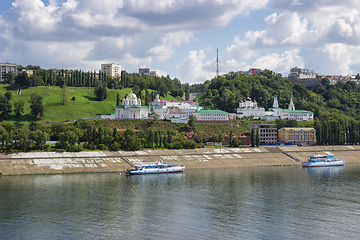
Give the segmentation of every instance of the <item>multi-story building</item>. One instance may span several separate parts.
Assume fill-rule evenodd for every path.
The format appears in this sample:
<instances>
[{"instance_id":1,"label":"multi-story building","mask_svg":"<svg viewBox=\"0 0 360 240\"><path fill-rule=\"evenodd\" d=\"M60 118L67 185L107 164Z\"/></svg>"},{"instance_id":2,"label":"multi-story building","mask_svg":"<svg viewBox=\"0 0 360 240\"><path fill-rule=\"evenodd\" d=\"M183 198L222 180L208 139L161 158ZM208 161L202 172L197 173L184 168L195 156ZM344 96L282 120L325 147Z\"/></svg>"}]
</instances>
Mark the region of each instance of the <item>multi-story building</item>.
<instances>
[{"instance_id":1,"label":"multi-story building","mask_svg":"<svg viewBox=\"0 0 360 240\"><path fill-rule=\"evenodd\" d=\"M277 142L277 131L276 124L250 124L250 134L253 128L255 132L254 131L255 135L258 131L259 134L260 142L261 145L272 144L276 144Z\"/></svg>"},{"instance_id":2,"label":"multi-story building","mask_svg":"<svg viewBox=\"0 0 360 240\"><path fill-rule=\"evenodd\" d=\"M293 84L297 83L305 85L307 87L314 87L320 83L321 83L321 76L317 75L314 71L314 70L303 69L295 67L290 70L290 75L289 73L288 78Z\"/></svg>"},{"instance_id":3,"label":"multi-story building","mask_svg":"<svg viewBox=\"0 0 360 240\"><path fill-rule=\"evenodd\" d=\"M101 64L101 68L100 70L101 72L105 72L106 74L111 76L113 77L120 78L121 76L121 66L119 64L111 63L109 64Z\"/></svg>"},{"instance_id":4,"label":"multi-story building","mask_svg":"<svg viewBox=\"0 0 360 240\"><path fill-rule=\"evenodd\" d=\"M263 70L259 68L249 68L249 70L247 71L237 71L238 75L243 74L247 75L251 75L255 74L260 75L260 74Z\"/></svg>"},{"instance_id":5,"label":"multi-story building","mask_svg":"<svg viewBox=\"0 0 360 240\"><path fill-rule=\"evenodd\" d=\"M150 76L152 77L156 77L157 76L157 72L154 70L152 71L150 71Z\"/></svg>"},{"instance_id":6,"label":"multi-story building","mask_svg":"<svg viewBox=\"0 0 360 240\"><path fill-rule=\"evenodd\" d=\"M172 121L170 122L179 123L187 123L189 118L188 119L188 114L182 110L178 107L169 107L171 108L167 108L166 119Z\"/></svg>"},{"instance_id":7,"label":"multi-story building","mask_svg":"<svg viewBox=\"0 0 360 240\"><path fill-rule=\"evenodd\" d=\"M265 108L257 107L257 102L254 100L252 103L251 98L247 97L249 98L246 98L246 101L241 101L239 102L239 106L237 109L237 117L241 118L244 117L264 117L265 115Z\"/></svg>"},{"instance_id":8,"label":"multi-story building","mask_svg":"<svg viewBox=\"0 0 360 240\"><path fill-rule=\"evenodd\" d=\"M193 114L197 122L210 123L225 123L229 122L229 113L221 110L199 110Z\"/></svg>"},{"instance_id":9,"label":"multi-story building","mask_svg":"<svg viewBox=\"0 0 360 240\"><path fill-rule=\"evenodd\" d=\"M139 75L142 76L148 76L155 77L157 76L157 72L154 70L152 71L148 68L139 68Z\"/></svg>"},{"instance_id":10,"label":"multi-story building","mask_svg":"<svg viewBox=\"0 0 360 240\"><path fill-rule=\"evenodd\" d=\"M356 76L354 75L349 75L345 76L339 75L324 75L320 77L329 79L330 84L335 84L339 81L345 82L352 81L358 82L357 81Z\"/></svg>"},{"instance_id":11,"label":"multi-story building","mask_svg":"<svg viewBox=\"0 0 360 240\"><path fill-rule=\"evenodd\" d=\"M15 77L17 74L17 65L15 63L11 63L5 62L7 63L0 63L0 82L6 82L6 80L5 76L7 72L12 71L14 74Z\"/></svg>"},{"instance_id":12,"label":"multi-story building","mask_svg":"<svg viewBox=\"0 0 360 240\"><path fill-rule=\"evenodd\" d=\"M150 76L150 69L148 68L139 68L139 75L142 76Z\"/></svg>"},{"instance_id":13,"label":"multi-story building","mask_svg":"<svg viewBox=\"0 0 360 240\"><path fill-rule=\"evenodd\" d=\"M187 119L191 116L197 111L201 109L196 102L188 100L189 101L177 101L173 100L169 101L165 100L159 98L159 94L156 94L155 99L155 100L149 103L149 111L153 113L154 114L156 114L159 119L167 119L167 115L168 109L169 108L177 107L187 114L185 118Z\"/></svg>"},{"instance_id":14,"label":"multi-story building","mask_svg":"<svg viewBox=\"0 0 360 240\"><path fill-rule=\"evenodd\" d=\"M285 127L278 130L278 141L281 142L286 143L290 143L296 145L312 145L316 144L316 130L313 128L307 128L289 127Z\"/></svg>"},{"instance_id":15,"label":"multi-story building","mask_svg":"<svg viewBox=\"0 0 360 240\"><path fill-rule=\"evenodd\" d=\"M17 74L23 74L21 73L25 72L29 75L33 75L34 73L34 71L33 70L21 69L23 70L19 70Z\"/></svg>"}]
</instances>

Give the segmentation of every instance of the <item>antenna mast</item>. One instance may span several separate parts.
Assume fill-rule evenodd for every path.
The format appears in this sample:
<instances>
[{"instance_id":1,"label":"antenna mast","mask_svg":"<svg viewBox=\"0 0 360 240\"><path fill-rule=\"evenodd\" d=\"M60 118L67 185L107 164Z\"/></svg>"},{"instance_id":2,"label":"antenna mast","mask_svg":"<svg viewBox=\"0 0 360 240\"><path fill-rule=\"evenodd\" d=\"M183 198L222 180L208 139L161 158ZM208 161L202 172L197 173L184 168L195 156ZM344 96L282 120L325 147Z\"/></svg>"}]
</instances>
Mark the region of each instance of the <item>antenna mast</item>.
<instances>
[{"instance_id":1,"label":"antenna mast","mask_svg":"<svg viewBox=\"0 0 360 240\"><path fill-rule=\"evenodd\" d=\"M219 75L219 67L218 60L219 62L218 53L218 49L217 47L217 52L216 65L216 77L220 76Z\"/></svg>"}]
</instances>

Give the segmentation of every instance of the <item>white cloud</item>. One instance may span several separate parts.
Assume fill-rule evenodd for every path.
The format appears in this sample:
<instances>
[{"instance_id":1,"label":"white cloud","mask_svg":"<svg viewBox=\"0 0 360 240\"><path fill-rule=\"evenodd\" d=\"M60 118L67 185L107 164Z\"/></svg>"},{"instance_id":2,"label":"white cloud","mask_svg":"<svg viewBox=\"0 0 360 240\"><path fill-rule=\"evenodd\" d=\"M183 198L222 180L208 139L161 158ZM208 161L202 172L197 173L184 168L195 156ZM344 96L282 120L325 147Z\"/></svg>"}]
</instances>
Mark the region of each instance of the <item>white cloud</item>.
<instances>
[{"instance_id":1,"label":"white cloud","mask_svg":"<svg viewBox=\"0 0 360 240\"><path fill-rule=\"evenodd\" d=\"M260 0L256 2L248 0L195 0L191 1L183 0L70 0L63 1L51 0L47 6L40 0L15 0L12 8L0 16L0 61L8 61L10 56L11 61L22 63L27 62L40 65L45 68L52 67L59 62L76 62L76 66L85 69L89 68L89 62L111 61L121 63L125 61L133 68L137 68L136 64L150 64L154 58L163 61L168 60L184 43L188 43L192 40L194 32L213 29L220 26L225 26L238 15L247 14L251 11L265 7L269 0ZM53 58L53 52L61 56L66 53L72 57L71 61L67 59ZM30 57L36 55L39 62L33 63ZM19 54L19 45L27 54ZM60 47L68 47L60 52ZM43 51L50 48L52 51Z\"/></svg>"},{"instance_id":2,"label":"white cloud","mask_svg":"<svg viewBox=\"0 0 360 240\"><path fill-rule=\"evenodd\" d=\"M340 74L357 73L360 65L359 59L360 33L360 2L355 0L339 1L318 0L320 1L304 0L285 1L283 0L274 0L270 2L271 9L278 10L264 18L264 29L247 31L242 37L238 35L234 37L233 44L229 47L227 47L228 59L233 60L234 66L238 62L240 66L244 66L243 62L239 63L238 61L246 61L249 67L254 67L267 68L286 75L293 66L312 68L317 67L316 71L320 71L327 74Z\"/></svg>"},{"instance_id":3,"label":"white cloud","mask_svg":"<svg viewBox=\"0 0 360 240\"><path fill-rule=\"evenodd\" d=\"M206 63L207 64L203 64L203 60L204 60L206 56L205 51L204 49L198 51L194 50L189 52L184 60L180 65L176 67L177 69L177 74L180 81L190 83L195 83L202 82L205 80L213 78L215 76L215 64L214 67L214 71L207 71L203 68L205 68L209 66L211 61Z\"/></svg>"},{"instance_id":4,"label":"white cloud","mask_svg":"<svg viewBox=\"0 0 360 240\"><path fill-rule=\"evenodd\" d=\"M260 67L263 69L269 69L279 73L285 74L285 73L289 72L289 69L295 66L302 68L304 67L304 63L303 59L299 55L299 53L300 49L292 49L294 50L286 51L282 54L274 53L263 56L257 59L256 60L252 65L252 67Z\"/></svg>"},{"instance_id":5,"label":"white cloud","mask_svg":"<svg viewBox=\"0 0 360 240\"><path fill-rule=\"evenodd\" d=\"M161 45L158 45L149 49L146 53L153 55L162 61L164 61L168 59L172 56L174 52L173 47L175 46L180 47L183 42L185 43L189 42L193 34L191 32L181 31L182 32L169 33L167 34L163 37Z\"/></svg>"}]
</instances>

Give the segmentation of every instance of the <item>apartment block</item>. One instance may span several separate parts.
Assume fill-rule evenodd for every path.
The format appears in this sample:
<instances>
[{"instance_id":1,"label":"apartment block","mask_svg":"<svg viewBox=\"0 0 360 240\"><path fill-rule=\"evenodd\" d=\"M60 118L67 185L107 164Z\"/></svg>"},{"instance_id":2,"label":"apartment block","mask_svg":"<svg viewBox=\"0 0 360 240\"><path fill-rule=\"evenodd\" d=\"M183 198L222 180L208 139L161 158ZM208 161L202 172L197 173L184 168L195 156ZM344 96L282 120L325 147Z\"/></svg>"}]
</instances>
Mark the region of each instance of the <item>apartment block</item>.
<instances>
[{"instance_id":1,"label":"apartment block","mask_svg":"<svg viewBox=\"0 0 360 240\"><path fill-rule=\"evenodd\" d=\"M314 70L303 69L295 67L290 70L290 75L289 73L288 78L293 84L297 83L305 85L307 87L314 87L319 84L321 83L321 76L320 76L314 72Z\"/></svg>"},{"instance_id":2,"label":"apartment block","mask_svg":"<svg viewBox=\"0 0 360 240\"><path fill-rule=\"evenodd\" d=\"M278 130L278 138L279 142L288 143L290 143L296 145L312 145L316 144L316 130L313 128L303 128L289 127L285 127Z\"/></svg>"},{"instance_id":3,"label":"apartment block","mask_svg":"<svg viewBox=\"0 0 360 240\"><path fill-rule=\"evenodd\" d=\"M250 124L250 133L252 129L255 129L255 135L258 131L259 132L260 144L276 144L277 142L277 131L276 124Z\"/></svg>"},{"instance_id":4,"label":"apartment block","mask_svg":"<svg viewBox=\"0 0 360 240\"><path fill-rule=\"evenodd\" d=\"M109 64L101 64L101 68L100 71L102 72L106 72L106 74L111 76L113 77L120 78L121 76L121 66L119 64L111 63Z\"/></svg>"},{"instance_id":5,"label":"apartment block","mask_svg":"<svg viewBox=\"0 0 360 240\"><path fill-rule=\"evenodd\" d=\"M15 63L11 63L5 62L7 63L0 63L0 82L6 82L5 74L10 71L12 71L14 74L15 77L17 73L17 65Z\"/></svg>"}]
</instances>

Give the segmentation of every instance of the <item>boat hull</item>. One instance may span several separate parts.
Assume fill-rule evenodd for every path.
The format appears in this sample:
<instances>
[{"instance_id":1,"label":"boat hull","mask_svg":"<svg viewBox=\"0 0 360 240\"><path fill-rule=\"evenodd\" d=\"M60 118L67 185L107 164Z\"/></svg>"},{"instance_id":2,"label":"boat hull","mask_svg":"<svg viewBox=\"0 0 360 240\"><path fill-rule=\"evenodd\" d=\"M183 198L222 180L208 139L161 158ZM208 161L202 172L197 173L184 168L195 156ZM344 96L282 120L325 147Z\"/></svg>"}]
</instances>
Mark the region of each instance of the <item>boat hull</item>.
<instances>
[{"instance_id":1,"label":"boat hull","mask_svg":"<svg viewBox=\"0 0 360 240\"><path fill-rule=\"evenodd\" d=\"M161 161L159 162L135 165L135 169L130 169L126 170L126 174L131 175L153 174L170 173L176 173L183 172L185 168L185 166L184 165L172 164L167 164L167 162Z\"/></svg>"},{"instance_id":2,"label":"boat hull","mask_svg":"<svg viewBox=\"0 0 360 240\"><path fill-rule=\"evenodd\" d=\"M180 173L184 172L183 168L182 170L166 171L154 171L150 172L150 171L145 172L135 171L132 170L125 172L129 175L137 175L152 174L157 174L172 173Z\"/></svg>"},{"instance_id":3,"label":"boat hull","mask_svg":"<svg viewBox=\"0 0 360 240\"><path fill-rule=\"evenodd\" d=\"M325 163L318 163L312 164L314 163L309 163L307 162L302 164L303 167L322 167L337 166L344 166L345 162L346 161L337 161L339 162Z\"/></svg>"}]
</instances>

